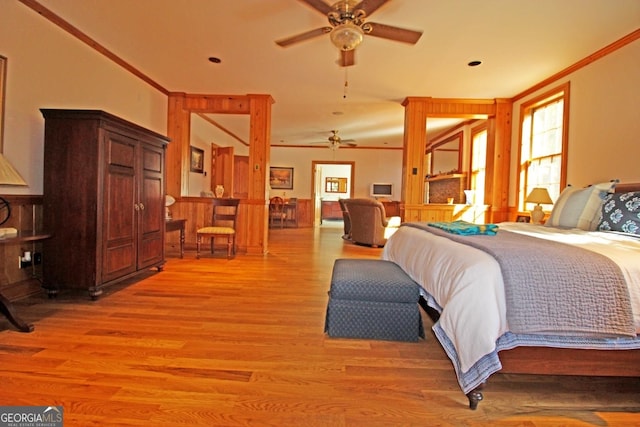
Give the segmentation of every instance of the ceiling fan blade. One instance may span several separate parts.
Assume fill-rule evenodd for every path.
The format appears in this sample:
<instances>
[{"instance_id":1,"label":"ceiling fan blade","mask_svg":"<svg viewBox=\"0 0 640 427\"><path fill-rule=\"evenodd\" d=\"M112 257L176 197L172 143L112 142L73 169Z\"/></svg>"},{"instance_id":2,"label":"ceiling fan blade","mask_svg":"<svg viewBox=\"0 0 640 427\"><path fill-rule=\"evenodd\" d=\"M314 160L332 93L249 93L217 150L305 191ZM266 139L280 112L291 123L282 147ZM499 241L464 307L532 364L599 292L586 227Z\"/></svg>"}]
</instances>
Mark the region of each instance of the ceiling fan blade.
<instances>
[{"instance_id":1,"label":"ceiling fan blade","mask_svg":"<svg viewBox=\"0 0 640 427\"><path fill-rule=\"evenodd\" d=\"M371 30L368 35L397 41L412 44L417 43L423 32L400 28L383 24L369 22L365 25L370 25Z\"/></svg>"},{"instance_id":2,"label":"ceiling fan blade","mask_svg":"<svg viewBox=\"0 0 640 427\"><path fill-rule=\"evenodd\" d=\"M304 3L305 3L316 10L325 15L326 15L333 10L331 6L327 4L322 0L299 0Z\"/></svg>"},{"instance_id":3,"label":"ceiling fan blade","mask_svg":"<svg viewBox=\"0 0 640 427\"><path fill-rule=\"evenodd\" d=\"M355 147L358 145L354 142L349 142L344 140L339 143L342 145L353 147Z\"/></svg>"},{"instance_id":4,"label":"ceiling fan blade","mask_svg":"<svg viewBox=\"0 0 640 427\"><path fill-rule=\"evenodd\" d=\"M367 17L369 16L382 6L390 0L362 0L358 5L353 8L356 9L360 9L364 11Z\"/></svg>"},{"instance_id":5,"label":"ceiling fan blade","mask_svg":"<svg viewBox=\"0 0 640 427\"><path fill-rule=\"evenodd\" d=\"M341 138L340 143L352 144L356 142L354 139L342 139Z\"/></svg>"},{"instance_id":6,"label":"ceiling fan blade","mask_svg":"<svg viewBox=\"0 0 640 427\"><path fill-rule=\"evenodd\" d=\"M277 44L282 47L287 47L293 44L297 43L329 33L332 29L332 27L322 27L302 33L283 39L276 41L276 45Z\"/></svg>"},{"instance_id":7,"label":"ceiling fan blade","mask_svg":"<svg viewBox=\"0 0 640 427\"><path fill-rule=\"evenodd\" d=\"M339 65L342 67L346 67L355 65L355 49L351 49L353 50L345 51L340 51L340 57L338 61Z\"/></svg>"}]
</instances>

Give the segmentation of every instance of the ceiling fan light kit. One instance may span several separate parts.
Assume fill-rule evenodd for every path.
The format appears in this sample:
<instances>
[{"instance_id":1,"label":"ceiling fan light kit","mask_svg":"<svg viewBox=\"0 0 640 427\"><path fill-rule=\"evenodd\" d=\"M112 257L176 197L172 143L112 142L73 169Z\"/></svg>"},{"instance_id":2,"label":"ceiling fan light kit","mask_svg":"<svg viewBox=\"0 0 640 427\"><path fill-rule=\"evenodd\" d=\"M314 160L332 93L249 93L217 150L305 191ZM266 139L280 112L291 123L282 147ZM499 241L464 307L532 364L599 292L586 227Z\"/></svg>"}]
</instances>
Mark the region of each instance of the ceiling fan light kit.
<instances>
[{"instance_id":1,"label":"ceiling fan light kit","mask_svg":"<svg viewBox=\"0 0 640 427\"><path fill-rule=\"evenodd\" d=\"M330 34L330 38L333 44L341 51L347 51L355 49L364 39L364 31L360 27L349 22L347 22L334 28Z\"/></svg>"}]
</instances>

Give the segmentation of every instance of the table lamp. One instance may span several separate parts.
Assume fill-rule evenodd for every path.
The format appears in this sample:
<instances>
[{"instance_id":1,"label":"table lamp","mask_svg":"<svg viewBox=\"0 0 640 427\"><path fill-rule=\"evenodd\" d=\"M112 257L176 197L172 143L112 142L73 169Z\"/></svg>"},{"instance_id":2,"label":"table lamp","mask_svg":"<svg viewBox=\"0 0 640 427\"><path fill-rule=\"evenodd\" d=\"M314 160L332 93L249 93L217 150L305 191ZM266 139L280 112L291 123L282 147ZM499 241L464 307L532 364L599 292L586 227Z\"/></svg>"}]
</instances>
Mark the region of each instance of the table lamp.
<instances>
[{"instance_id":1,"label":"table lamp","mask_svg":"<svg viewBox=\"0 0 640 427\"><path fill-rule=\"evenodd\" d=\"M534 224L542 224L542 221L545 215L540 205L541 204L553 204L547 189L542 187L534 187L526 198L524 203L535 203L536 205L531 212L531 219Z\"/></svg>"},{"instance_id":2,"label":"table lamp","mask_svg":"<svg viewBox=\"0 0 640 427\"><path fill-rule=\"evenodd\" d=\"M0 185L21 186L26 186L27 184L18 172L4 156L0 151ZM9 219L11 212L10 203L5 199L0 197L0 225L4 224ZM0 235L5 238L7 233L12 233L16 229L11 228L7 229L0 229Z\"/></svg>"},{"instance_id":3,"label":"table lamp","mask_svg":"<svg viewBox=\"0 0 640 427\"><path fill-rule=\"evenodd\" d=\"M165 219L167 220L171 220L172 216L169 207L174 204L176 200L175 199L174 197L168 194L165 197Z\"/></svg>"}]
</instances>

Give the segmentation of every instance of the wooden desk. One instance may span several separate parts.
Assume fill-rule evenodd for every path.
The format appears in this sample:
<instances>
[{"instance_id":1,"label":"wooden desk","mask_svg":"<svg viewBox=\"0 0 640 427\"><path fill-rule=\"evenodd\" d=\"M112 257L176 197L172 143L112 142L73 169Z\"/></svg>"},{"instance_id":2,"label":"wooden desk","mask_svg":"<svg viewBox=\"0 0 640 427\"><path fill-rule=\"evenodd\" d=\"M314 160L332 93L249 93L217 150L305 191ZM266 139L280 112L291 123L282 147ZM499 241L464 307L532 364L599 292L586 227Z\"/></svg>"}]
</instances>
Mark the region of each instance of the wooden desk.
<instances>
[{"instance_id":1,"label":"wooden desk","mask_svg":"<svg viewBox=\"0 0 640 427\"><path fill-rule=\"evenodd\" d=\"M167 219L165 225L165 232L177 231L181 232L180 233L180 258L183 258L184 254L185 233L186 219Z\"/></svg>"},{"instance_id":2,"label":"wooden desk","mask_svg":"<svg viewBox=\"0 0 640 427\"><path fill-rule=\"evenodd\" d=\"M25 322L16 314L13 306L10 300L0 293L0 311L20 332L31 332L34 330L34 326ZM19 231L17 236L0 238L0 244L11 244L27 242L37 242L51 237L51 234L47 233L31 231Z\"/></svg>"},{"instance_id":3,"label":"wooden desk","mask_svg":"<svg viewBox=\"0 0 640 427\"><path fill-rule=\"evenodd\" d=\"M401 216L400 202L398 201L381 201L385 209L385 213L387 218L394 216Z\"/></svg>"},{"instance_id":4,"label":"wooden desk","mask_svg":"<svg viewBox=\"0 0 640 427\"><path fill-rule=\"evenodd\" d=\"M343 216L341 208L337 200L321 200L321 215L320 222L322 223L323 220L342 220Z\"/></svg>"}]
</instances>

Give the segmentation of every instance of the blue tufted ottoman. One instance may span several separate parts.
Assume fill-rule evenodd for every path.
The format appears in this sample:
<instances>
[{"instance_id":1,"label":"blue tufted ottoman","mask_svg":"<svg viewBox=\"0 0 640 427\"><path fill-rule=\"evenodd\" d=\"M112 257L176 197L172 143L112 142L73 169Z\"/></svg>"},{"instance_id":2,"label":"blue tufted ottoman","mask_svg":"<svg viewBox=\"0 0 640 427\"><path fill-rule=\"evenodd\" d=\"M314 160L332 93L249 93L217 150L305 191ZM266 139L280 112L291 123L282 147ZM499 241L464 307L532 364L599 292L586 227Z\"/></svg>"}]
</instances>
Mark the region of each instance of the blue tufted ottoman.
<instances>
[{"instance_id":1,"label":"blue tufted ottoman","mask_svg":"<svg viewBox=\"0 0 640 427\"><path fill-rule=\"evenodd\" d=\"M395 263L383 260L359 259L337 259L334 264L325 323L325 332L332 337L363 338L402 341L418 341L419 337L424 337L424 331L418 303L419 297L419 286Z\"/></svg>"}]
</instances>

